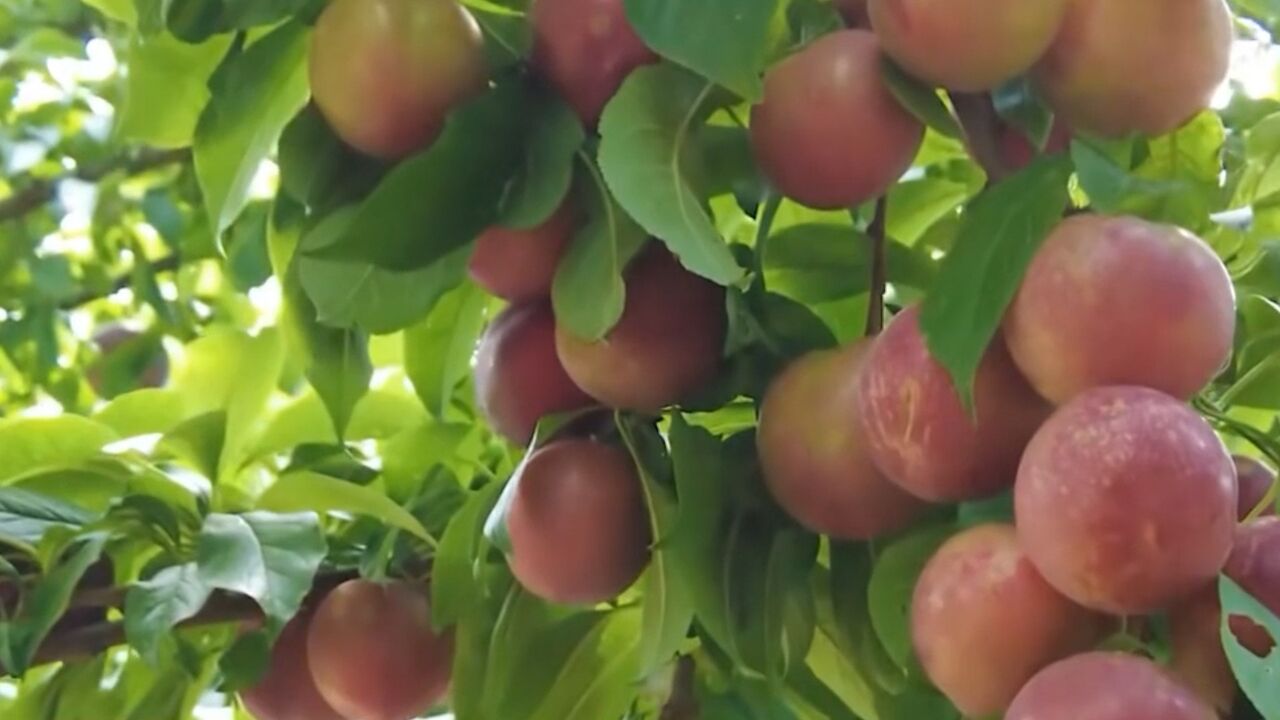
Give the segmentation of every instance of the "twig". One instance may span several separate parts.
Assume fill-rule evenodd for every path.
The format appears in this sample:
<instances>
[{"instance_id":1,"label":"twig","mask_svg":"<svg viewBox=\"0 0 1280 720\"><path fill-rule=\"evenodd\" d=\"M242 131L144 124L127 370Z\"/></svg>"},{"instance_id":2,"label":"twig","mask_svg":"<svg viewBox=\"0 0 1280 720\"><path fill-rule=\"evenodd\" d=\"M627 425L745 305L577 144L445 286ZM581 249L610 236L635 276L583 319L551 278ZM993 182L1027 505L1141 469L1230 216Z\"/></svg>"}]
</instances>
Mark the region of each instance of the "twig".
<instances>
[{"instance_id":1,"label":"twig","mask_svg":"<svg viewBox=\"0 0 1280 720\"><path fill-rule=\"evenodd\" d=\"M696 696L696 664L691 656L682 656L678 661L673 680L671 693L661 712L660 720L695 720L699 715L699 708Z\"/></svg>"},{"instance_id":2,"label":"twig","mask_svg":"<svg viewBox=\"0 0 1280 720\"><path fill-rule=\"evenodd\" d=\"M867 232L871 242L870 282L866 329L866 336L878 335L883 328L885 305L884 298L887 280L885 249L886 236L887 197L883 196L877 200L874 216Z\"/></svg>"},{"instance_id":3,"label":"twig","mask_svg":"<svg viewBox=\"0 0 1280 720\"><path fill-rule=\"evenodd\" d=\"M59 309L66 310L72 310L95 300L107 297L130 286L134 279L131 271L116 278L104 289L90 289L59 302ZM175 253L150 263L151 272L158 273L176 270L181 266L181 258Z\"/></svg>"},{"instance_id":4,"label":"twig","mask_svg":"<svg viewBox=\"0 0 1280 720\"><path fill-rule=\"evenodd\" d=\"M91 165L66 175L48 180L36 181L9 197L0 201L0 222L15 220L42 206L53 198L61 181L73 179L89 182L96 182L115 172L122 171L128 175L133 175L168 165L187 161L192 156L188 149L170 150L144 149L112 158L99 164Z\"/></svg>"},{"instance_id":5,"label":"twig","mask_svg":"<svg viewBox=\"0 0 1280 720\"><path fill-rule=\"evenodd\" d=\"M996 183L1011 174L1011 170L1004 162L1000 147L1000 136L1002 123L988 95L952 92L950 97L958 119L965 134L968 147L974 158L987 174L989 183Z\"/></svg>"}]
</instances>

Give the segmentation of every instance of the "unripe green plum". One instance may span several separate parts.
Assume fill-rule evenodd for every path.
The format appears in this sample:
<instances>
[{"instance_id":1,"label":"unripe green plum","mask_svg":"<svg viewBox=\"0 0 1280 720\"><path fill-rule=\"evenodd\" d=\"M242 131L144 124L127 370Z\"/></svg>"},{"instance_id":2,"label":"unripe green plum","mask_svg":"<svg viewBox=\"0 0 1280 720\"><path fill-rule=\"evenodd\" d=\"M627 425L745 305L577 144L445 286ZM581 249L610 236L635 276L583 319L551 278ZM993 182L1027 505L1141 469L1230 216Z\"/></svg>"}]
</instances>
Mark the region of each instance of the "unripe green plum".
<instances>
[{"instance_id":1,"label":"unripe green plum","mask_svg":"<svg viewBox=\"0 0 1280 720\"><path fill-rule=\"evenodd\" d=\"M750 133L754 153L765 175L782 194L810 207L829 209L851 207L883 194L910 166L923 137L924 126L899 103L882 78L880 46L874 34L865 30L843 30L826 35L772 67L765 76L763 100L751 110Z\"/></svg>"},{"instance_id":2,"label":"unripe green plum","mask_svg":"<svg viewBox=\"0 0 1280 720\"><path fill-rule=\"evenodd\" d=\"M633 584L648 563L651 532L641 482L630 454L624 449L593 440L576 438L555 441L535 451L518 470L516 493L506 520L511 543L510 566L517 580L532 593L553 603L590 604L611 599Z\"/></svg>"},{"instance_id":3,"label":"unripe green plum","mask_svg":"<svg viewBox=\"0 0 1280 720\"><path fill-rule=\"evenodd\" d=\"M1039 673L1022 689L1006 714L1004 720L1217 720L1214 712L1189 689L1180 684L1164 670L1147 659L1120 653L1093 652L1074 656L1055 663Z\"/></svg>"},{"instance_id":4,"label":"unripe green plum","mask_svg":"<svg viewBox=\"0 0 1280 720\"><path fill-rule=\"evenodd\" d=\"M1271 515L1240 526L1237 532L1234 547L1223 572L1245 591L1274 613L1280 613L1280 518ZM1276 638L1272 638L1266 630L1248 618L1232 616L1227 623L1243 646L1260 657L1265 657L1274 646Z\"/></svg>"},{"instance_id":5,"label":"unripe green plum","mask_svg":"<svg viewBox=\"0 0 1280 720\"><path fill-rule=\"evenodd\" d=\"M1235 324L1235 294L1229 274L1219 257L1201 239L1182 229L1130 217L1083 214L1065 219L1055 228L1034 257L1004 321L1004 335L1015 362L1042 395L1058 404L1091 387L1129 384L1150 387L1180 398L1189 398L1205 386L1228 361L1232 348Z\"/></svg>"},{"instance_id":6,"label":"unripe green plum","mask_svg":"<svg viewBox=\"0 0 1280 720\"><path fill-rule=\"evenodd\" d=\"M1174 675L1203 700L1225 716L1235 703L1238 692L1236 682L1223 647L1220 632L1221 610L1216 583L1211 585L1172 608L1169 613L1170 648L1171 654L1170 669Z\"/></svg>"},{"instance_id":7,"label":"unripe green plum","mask_svg":"<svg viewBox=\"0 0 1280 720\"><path fill-rule=\"evenodd\" d=\"M632 71L641 66L658 62L659 56L647 47L631 26L626 16L623 0L534 0L530 13L533 36L532 58L534 67L574 110L589 129L595 127L605 106Z\"/></svg>"},{"instance_id":8,"label":"unripe green plum","mask_svg":"<svg viewBox=\"0 0 1280 720\"><path fill-rule=\"evenodd\" d=\"M895 316L872 346L860 379L858 408L872 459L885 475L915 496L933 501L956 501L993 495L1013 484L1022 449L1050 410L1018 373L999 339L992 343L978 367L974 388L976 422L965 409L946 370L930 354L919 326L919 307L911 307Z\"/></svg>"},{"instance_id":9,"label":"unripe green plum","mask_svg":"<svg viewBox=\"0 0 1280 720\"><path fill-rule=\"evenodd\" d=\"M1232 457L1235 464L1239 491L1239 501L1238 516L1242 521L1263 500L1276 480L1276 473L1261 462L1252 458L1237 455ZM1274 502L1262 512L1263 516L1275 515Z\"/></svg>"},{"instance_id":10,"label":"unripe green plum","mask_svg":"<svg viewBox=\"0 0 1280 720\"><path fill-rule=\"evenodd\" d=\"M469 262L469 274L476 283L490 293L514 303L530 302L550 295L555 274L560 260L572 239L576 224L575 212L571 201L567 200L542 224L529 229L514 229L497 226L491 227L477 237Z\"/></svg>"},{"instance_id":11,"label":"unripe green plum","mask_svg":"<svg viewBox=\"0 0 1280 720\"><path fill-rule=\"evenodd\" d=\"M671 253L655 242L634 258L625 273L626 289L624 313L616 325L603 340L591 341L577 337L563 326L557 328L556 343L560 359L572 380L594 398L613 408L654 412L674 403L713 379L720 365L726 330L725 289L684 269Z\"/></svg>"},{"instance_id":12,"label":"unripe green plum","mask_svg":"<svg viewBox=\"0 0 1280 720\"><path fill-rule=\"evenodd\" d=\"M858 379L869 344L864 340L842 349L811 352L790 364L770 385L760 412L757 444L766 484L779 504L794 518L812 531L843 539L868 539L905 528L929 507L888 480L870 460L857 411Z\"/></svg>"},{"instance_id":13,"label":"unripe green plum","mask_svg":"<svg viewBox=\"0 0 1280 720\"><path fill-rule=\"evenodd\" d=\"M450 110L485 89L488 73L480 27L470 13L455 0L332 0L317 19L311 42L309 70L313 99L338 136L354 148L373 156L396 159L427 147L437 137Z\"/></svg>"},{"instance_id":14,"label":"unripe green plum","mask_svg":"<svg viewBox=\"0 0 1280 720\"><path fill-rule=\"evenodd\" d=\"M1030 69L1049 47L1061 24L1068 0L954 0L948 3L929 0L868 0L872 25L886 53L914 75L933 84L957 91L975 92L993 89Z\"/></svg>"},{"instance_id":15,"label":"unripe green plum","mask_svg":"<svg viewBox=\"0 0 1280 720\"><path fill-rule=\"evenodd\" d=\"M1135 132L1157 136L1175 130L1209 105L1214 92L1227 76L1233 36L1231 13L1223 0L1071 0L1054 43L1034 71L1035 84L1051 106L1074 129L1090 134L1115 137Z\"/></svg>"},{"instance_id":16,"label":"unripe green plum","mask_svg":"<svg viewBox=\"0 0 1280 720\"><path fill-rule=\"evenodd\" d=\"M548 300L539 300L526 304L509 306L493 320L482 335L475 355L474 372L477 405L491 426L514 443L523 444L530 440L540 419L548 415L589 407L594 401L570 379L556 352L556 328L553 310Z\"/></svg>"},{"instance_id":17,"label":"unripe green plum","mask_svg":"<svg viewBox=\"0 0 1280 720\"><path fill-rule=\"evenodd\" d=\"M307 640L312 614L305 610L284 626L272 649L267 672L257 685L241 693L241 698L245 706L256 720L347 720L328 704L321 695L312 674L307 654Z\"/></svg>"},{"instance_id":18,"label":"unripe green plum","mask_svg":"<svg viewBox=\"0 0 1280 720\"><path fill-rule=\"evenodd\" d=\"M1224 446L1211 427L1184 403L1154 390L1130 385L1089 390L1055 412L1030 442L1022 460L1015 489L1015 511L1021 544L1048 582L1081 605L1117 615L1148 613L1167 608L1213 582L1230 552L1236 525L1237 495L1233 464Z\"/></svg>"},{"instance_id":19,"label":"unripe green plum","mask_svg":"<svg viewBox=\"0 0 1280 720\"><path fill-rule=\"evenodd\" d=\"M1050 663L1089 648L1098 639L1102 625L1099 618L1061 595L1047 583L1020 549L1013 525L991 524L973 527L949 539L928 562L916 586L911 607L911 631L915 650L928 677L966 716L976 717L1003 711L1030 678Z\"/></svg>"},{"instance_id":20,"label":"unripe green plum","mask_svg":"<svg viewBox=\"0 0 1280 720\"><path fill-rule=\"evenodd\" d=\"M363 580L351 580L332 590L317 609L307 636L307 656L315 683L324 699L344 717L362 720L408 720L421 714L444 697L450 684L454 640L452 630L438 634L432 629L431 612L426 590L402 581L384 584Z\"/></svg>"}]
</instances>

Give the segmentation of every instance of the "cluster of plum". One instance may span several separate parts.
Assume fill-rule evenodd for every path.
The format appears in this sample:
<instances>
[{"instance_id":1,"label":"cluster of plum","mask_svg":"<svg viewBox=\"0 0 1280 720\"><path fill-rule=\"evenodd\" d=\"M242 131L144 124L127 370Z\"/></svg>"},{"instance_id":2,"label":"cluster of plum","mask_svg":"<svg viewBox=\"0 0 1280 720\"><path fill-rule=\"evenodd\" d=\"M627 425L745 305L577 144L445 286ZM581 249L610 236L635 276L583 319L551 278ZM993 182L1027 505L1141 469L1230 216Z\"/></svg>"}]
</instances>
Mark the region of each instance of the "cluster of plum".
<instances>
[{"instance_id":1,"label":"cluster of plum","mask_svg":"<svg viewBox=\"0 0 1280 720\"><path fill-rule=\"evenodd\" d=\"M425 712L444 697L449 688L454 643L452 633L434 631L427 596L421 587L404 582L382 584L364 580L350 580L328 591L316 593L318 602L307 606L283 628L274 645L266 673L259 683L240 695L245 706L259 720L408 720Z\"/></svg>"}]
</instances>

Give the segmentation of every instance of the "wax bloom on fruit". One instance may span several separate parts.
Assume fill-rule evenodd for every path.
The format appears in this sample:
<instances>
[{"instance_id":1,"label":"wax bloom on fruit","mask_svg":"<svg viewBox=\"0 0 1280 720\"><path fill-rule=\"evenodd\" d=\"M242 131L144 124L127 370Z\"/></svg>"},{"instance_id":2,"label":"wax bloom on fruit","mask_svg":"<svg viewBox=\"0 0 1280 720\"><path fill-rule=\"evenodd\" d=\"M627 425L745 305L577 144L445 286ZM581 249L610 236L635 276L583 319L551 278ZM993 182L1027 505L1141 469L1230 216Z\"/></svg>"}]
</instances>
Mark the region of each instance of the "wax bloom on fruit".
<instances>
[{"instance_id":1,"label":"wax bloom on fruit","mask_svg":"<svg viewBox=\"0 0 1280 720\"><path fill-rule=\"evenodd\" d=\"M382 584L364 580L351 580L332 590L317 609L307 636L307 657L316 686L327 702L344 717L362 720L408 720L420 715L444 697L449 687L454 643L451 630L438 635L433 629L426 590L405 582Z\"/></svg>"},{"instance_id":2,"label":"wax bloom on fruit","mask_svg":"<svg viewBox=\"0 0 1280 720\"><path fill-rule=\"evenodd\" d=\"M1131 385L1089 390L1057 411L1042 427L1025 450L1014 493L1017 525L1023 548L1049 582L1067 596L1088 607L1115 614L1143 614L1164 609L1213 582L1231 550L1236 522L1237 498L1233 464L1213 429L1184 403L1156 391Z\"/></svg>"},{"instance_id":3,"label":"wax bloom on fruit","mask_svg":"<svg viewBox=\"0 0 1280 720\"><path fill-rule=\"evenodd\" d=\"M1271 516L1239 526L1234 547L1223 572L1245 591L1274 613L1280 613L1280 518ZM1232 617L1228 619L1229 627L1244 647L1260 657L1265 657L1280 638L1272 638L1263 627L1244 617Z\"/></svg>"},{"instance_id":4,"label":"wax bloom on fruit","mask_svg":"<svg viewBox=\"0 0 1280 720\"><path fill-rule=\"evenodd\" d=\"M974 417L965 409L947 371L931 356L919 326L919 307L911 307L895 316L872 346L861 375L857 403L871 459L892 480L916 496L933 501L954 501L990 496L1012 485L1022 450L1050 409L1017 372L1000 341L994 341L980 363L974 386Z\"/></svg>"},{"instance_id":5,"label":"wax bloom on fruit","mask_svg":"<svg viewBox=\"0 0 1280 720\"><path fill-rule=\"evenodd\" d=\"M1015 362L1041 394L1058 404L1091 387L1129 384L1150 387L1180 398L1189 398L1205 386L1230 359L1235 327L1235 296L1231 279L1221 260L1201 239L1182 229L1130 217L1086 214L1066 218L1054 229L1032 261L1004 321L1004 335Z\"/></svg>"},{"instance_id":6,"label":"wax bloom on fruit","mask_svg":"<svg viewBox=\"0 0 1280 720\"><path fill-rule=\"evenodd\" d=\"M1061 24L1068 0L954 0L948 3L929 0L869 0L868 6L872 25L887 54L918 78L952 90L974 92L993 89L1028 70L1048 49Z\"/></svg>"},{"instance_id":7,"label":"wax bloom on fruit","mask_svg":"<svg viewBox=\"0 0 1280 720\"><path fill-rule=\"evenodd\" d=\"M623 448L588 439L560 439L535 451L519 469L512 482L519 483L506 520L511 544L509 563L515 577L530 592L552 602L572 604L605 602L619 594L635 581L648 563L651 532L641 482L630 454Z\"/></svg>"},{"instance_id":8,"label":"wax bloom on fruit","mask_svg":"<svg viewBox=\"0 0 1280 720\"><path fill-rule=\"evenodd\" d=\"M402 157L430 145L441 131L447 114L459 104L479 93L486 87L488 74L481 29L470 13L455 0L332 0L321 13L312 35L309 70L313 98L339 138L368 155L392 159Z\"/></svg>"},{"instance_id":9,"label":"wax bloom on fruit","mask_svg":"<svg viewBox=\"0 0 1280 720\"><path fill-rule=\"evenodd\" d=\"M508 307L489 324L480 340L475 356L474 369L477 405L492 427L514 443L523 444L530 440L540 419L549 415L580 409L592 405L594 401L570 379L556 352L556 329L553 310L549 301L545 299Z\"/></svg>"},{"instance_id":10,"label":"wax bloom on fruit","mask_svg":"<svg viewBox=\"0 0 1280 720\"><path fill-rule=\"evenodd\" d=\"M1094 652L1073 656L1050 666L1037 675L1021 690L1003 720L1217 720L1217 715L1188 688L1182 685L1160 667L1146 659L1119 653Z\"/></svg>"},{"instance_id":11,"label":"wax bloom on fruit","mask_svg":"<svg viewBox=\"0 0 1280 720\"><path fill-rule=\"evenodd\" d=\"M1263 463L1253 458L1238 455L1233 457L1238 481L1239 497L1238 515L1241 520L1245 519L1264 499L1276 480L1276 473ZM1263 515L1275 515L1274 502L1260 514Z\"/></svg>"},{"instance_id":12,"label":"wax bloom on fruit","mask_svg":"<svg viewBox=\"0 0 1280 720\"><path fill-rule=\"evenodd\" d=\"M973 527L949 539L929 561L916 585L911 606L911 631L915 650L928 677L966 716L976 717L1003 711L1021 688L1040 669L1068 655L1088 649L1099 638L1100 618L1074 603L1049 586L1019 548L1013 525L992 524Z\"/></svg>"},{"instance_id":13,"label":"wax bloom on fruit","mask_svg":"<svg viewBox=\"0 0 1280 720\"><path fill-rule=\"evenodd\" d=\"M534 0L530 13L533 36L533 66L559 93L577 113L587 127L595 127L605 106L632 71L641 66L658 62L659 56L643 43L627 19L623 0Z\"/></svg>"},{"instance_id":14,"label":"wax bloom on fruit","mask_svg":"<svg viewBox=\"0 0 1280 720\"><path fill-rule=\"evenodd\" d=\"M469 262L469 274L476 283L490 293L511 302L526 302L549 296L558 264L573 236L576 224L575 210L571 200L566 199L558 209L542 223L532 228L518 229L496 226L489 228L477 237Z\"/></svg>"},{"instance_id":15,"label":"wax bloom on fruit","mask_svg":"<svg viewBox=\"0 0 1280 720\"><path fill-rule=\"evenodd\" d=\"M241 698L245 706L256 720L347 720L326 702L317 688L307 656L307 640L311 619L311 613L305 610L284 626L272 649L266 674L254 687L241 693Z\"/></svg>"},{"instance_id":16,"label":"wax bloom on fruit","mask_svg":"<svg viewBox=\"0 0 1280 720\"><path fill-rule=\"evenodd\" d=\"M811 531L845 539L868 539L905 528L929 507L887 479L871 461L857 412L858 378L870 342L861 341L843 349L812 352L796 360L771 383L760 412L757 444L766 484L780 506Z\"/></svg>"},{"instance_id":17,"label":"wax bloom on fruit","mask_svg":"<svg viewBox=\"0 0 1280 720\"><path fill-rule=\"evenodd\" d=\"M674 403L713 379L720 365L726 330L725 289L684 269L672 254L655 242L633 259L625 272L626 292L623 316L605 338L596 341L579 338L563 326L557 327L556 344L561 362L575 383L593 397L612 408L652 412Z\"/></svg>"},{"instance_id":18,"label":"wax bloom on fruit","mask_svg":"<svg viewBox=\"0 0 1280 720\"><path fill-rule=\"evenodd\" d=\"M1175 130L1208 106L1214 93L1227 76L1233 36L1231 14L1224 0L1072 0L1053 44L1033 73L1036 85L1053 109L1076 130L1097 135L1118 137L1134 132L1157 136Z\"/></svg>"},{"instance_id":19,"label":"wax bloom on fruit","mask_svg":"<svg viewBox=\"0 0 1280 720\"><path fill-rule=\"evenodd\" d=\"M755 156L768 180L783 194L810 207L832 209L859 204L884 193L909 168L923 137L924 126L899 103L883 80L880 47L875 35L865 30L843 30L826 35L771 68L765 77L763 101L751 109L750 134Z\"/></svg>"},{"instance_id":20,"label":"wax bloom on fruit","mask_svg":"<svg viewBox=\"0 0 1280 720\"><path fill-rule=\"evenodd\" d=\"M1217 584L1213 583L1172 608L1168 613L1171 660L1170 669L1173 674L1204 701L1225 715L1230 711L1237 697L1236 682L1223 647L1220 633L1221 613Z\"/></svg>"}]
</instances>

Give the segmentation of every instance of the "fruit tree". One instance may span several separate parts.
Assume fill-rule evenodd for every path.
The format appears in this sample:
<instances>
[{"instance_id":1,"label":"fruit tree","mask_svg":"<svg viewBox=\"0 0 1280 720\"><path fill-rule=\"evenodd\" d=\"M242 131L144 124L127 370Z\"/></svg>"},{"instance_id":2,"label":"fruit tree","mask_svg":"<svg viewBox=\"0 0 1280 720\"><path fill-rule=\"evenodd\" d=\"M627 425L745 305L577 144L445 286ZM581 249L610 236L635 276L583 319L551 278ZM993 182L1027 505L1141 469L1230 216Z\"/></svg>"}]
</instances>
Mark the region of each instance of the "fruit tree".
<instances>
[{"instance_id":1,"label":"fruit tree","mask_svg":"<svg viewBox=\"0 0 1280 720\"><path fill-rule=\"evenodd\" d=\"M1280 720L1280 42L1280 2L1259 0L0 0L0 720Z\"/></svg>"}]
</instances>

